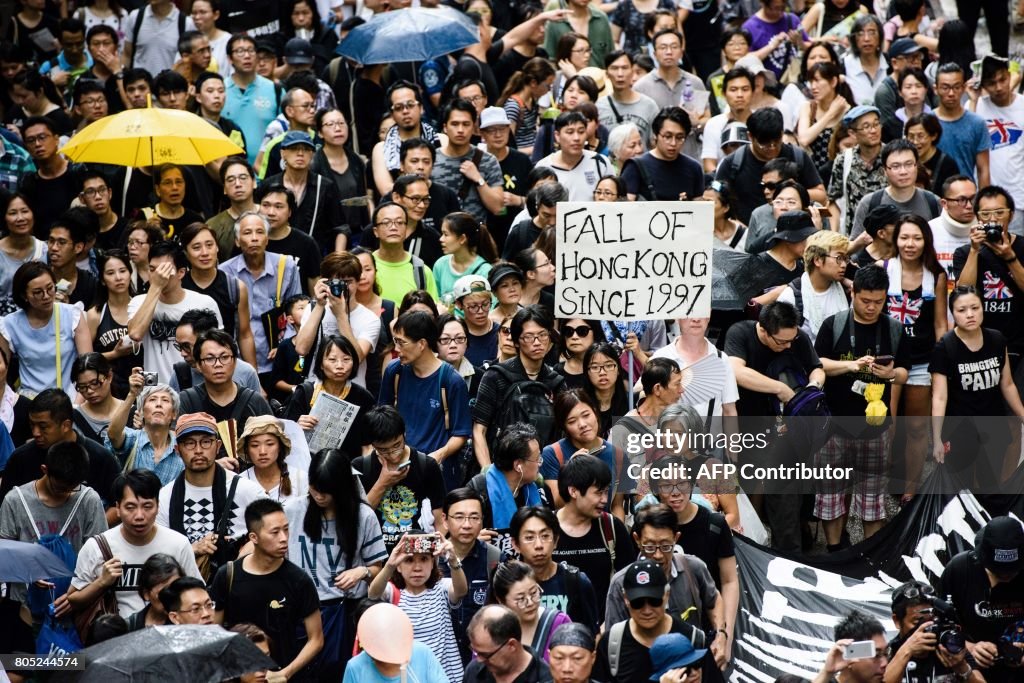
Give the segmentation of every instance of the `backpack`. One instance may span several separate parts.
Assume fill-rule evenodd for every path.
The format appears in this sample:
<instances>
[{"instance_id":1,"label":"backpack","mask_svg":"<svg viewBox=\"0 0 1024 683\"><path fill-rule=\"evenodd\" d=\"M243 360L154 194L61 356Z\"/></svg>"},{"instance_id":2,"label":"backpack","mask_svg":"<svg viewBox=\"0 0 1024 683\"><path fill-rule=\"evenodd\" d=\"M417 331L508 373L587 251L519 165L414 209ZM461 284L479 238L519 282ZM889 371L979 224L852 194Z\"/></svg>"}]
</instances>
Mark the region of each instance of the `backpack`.
<instances>
[{"instance_id":1,"label":"backpack","mask_svg":"<svg viewBox=\"0 0 1024 683\"><path fill-rule=\"evenodd\" d=\"M444 425L446 433L451 431L450 418L446 388L443 383L445 378L443 375L445 366L451 367L448 363L443 363L439 371L443 374L439 378L440 401L444 412ZM399 366L393 378L393 405L397 410L398 406L399 386L403 366Z\"/></svg>"},{"instance_id":2,"label":"backpack","mask_svg":"<svg viewBox=\"0 0 1024 683\"><path fill-rule=\"evenodd\" d=\"M193 380L191 372L191 368L185 361L181 361L174 364L173 370L178 383L178 391L181 392L193 387Z\"/></svg>"},{"instance_id":3,"label":"backpack","mask_svg":"<svg viewBox=\"0 0 1024 683\"><path fill-rule=\"evenodd\" d=\"M543 383L537 380L518 380L508 369L497 363L488 370L497 373L509 384L505 391L505 396L494 416L495 440L506 427L518 422L525 422L531 424L537 429L539 443L551 443L556 432L551 390Z\"/></svg>"},{"instance_id":4,"label":"backpack","mask_svg":"<svg viewBox=\"0 0 1024 683\"><path fill-rule=\"evenodd\" d=\"M635 167L639 176L640 184L636 196L636 201L656 201L657 197L652 181L644 166L636 156L626 161L623 167L624 172L626 165L631 165Z\"/></svg>"},{"instance_id":5,"label":"backpack","mask_svg":"<svg viewBox=\"0 0 1024 683\"><path fill-rule=\"evenodd\" d=\"M802 297L802 275L793 279L788 286L793 290L795 297L794 305L803 320L804 305ZM844 287L843 289L848 305L851 301L850 293Z\"/></svg>"},{"instance_id":6,"label":"backpack","mask_svg":"<svg viewBox=\"0 0 1024 683\"><path fill-rule=\"evenodd\" d=\"M852 325L852 314L850 309L846 309L832 316L831 321L831 329L833 336L832 349L833 353L837 350L840 337L845 334L847 329ZM890 346L890 352L895 355L901 339L903 331L903 326L893 319L888 316L883 315L880 320L885 322L889 336Z\"/></svg>"},{"instance_id":7,"label":"backpack","mask_svg":"<svg viewBox=\"0 0 1024 683\"><path fill-rule=\"evenodd\" d=\"M604 544L609 553L611 565L611 574L614 575L616 555L615 547L616 543L616 534L614 521L610 513L602 511L598 519L601 533Z\"/></svg>"},{"instance_id":8,"label":"backpack","mask_svg":"<svg viewBox=\"0 0 1024 683\"><path fill-rule=\"evenodd\" d=\"M131 42L133 46L132 57L129 66L134 68L139 45L138 41L144 18L145 11L148 6L148 4L138 8L136 19L133 25L131 36L132 36ZM185 32L186 22L186 16L184 12L179 10L177 25L178 36Z\"/></svg>"},{"instance_id":9,"label":"backpack","mask_svg":"<svg viewBox=\"0 0 1024 683\"><path fill-rule=\"evenodd\" d=\"M925 191L924 196L932 215L929 219L939 216L941 209L938 199L932 192ZM881 204L885 190L883 189L871 193L868 197L867 213Z\"/></svg>"},{"instance_id":10,"label":"backpack","mask_svg":"<svg viewBox=\"0 0 1024 683\"><path fill-rule=\"evenodd\" d=\"M47 580L55 584L53 589L40 588L31 583L28 587L26 603L34 618L41 620L46 616L48 608L54 597L64 595L70 588L71 577L74 573L78 555L68 539L64 536L75 517L80 505L85 497L86 490L81 491L66 520L59 532L40 536L37 525L20 488L15 486L13 490L21 502L29 521L29 525L37 538L37 543L55 555L63 562L70 572L67 577L52 577Z\"/></svg>"}]
</instances>

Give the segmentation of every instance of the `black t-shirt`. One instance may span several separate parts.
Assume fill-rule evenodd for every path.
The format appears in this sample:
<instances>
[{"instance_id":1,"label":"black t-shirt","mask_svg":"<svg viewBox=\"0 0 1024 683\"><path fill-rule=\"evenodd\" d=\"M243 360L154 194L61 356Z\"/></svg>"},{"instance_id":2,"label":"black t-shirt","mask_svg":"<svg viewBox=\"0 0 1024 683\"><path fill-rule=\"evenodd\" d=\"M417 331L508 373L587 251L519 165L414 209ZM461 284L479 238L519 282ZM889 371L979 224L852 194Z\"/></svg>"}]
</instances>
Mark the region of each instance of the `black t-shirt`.
<instances>
[{"instance_id":1,"label":"black t-shirt","mask_svg":"<svg viewBox=\"0 0 1024 683\"><path fill-rule=\"evenodd\" d=\"M458 61L453 71L452 77L454 83L461 83L465 81L480 81L484 84L489 105L495 105L500 94L500 90L493 71L487 62L482 62L472 55L464 54Z\"/></svg>"},{"instance_id":2,"label":"black t-shirt","mask_svg":"<svg viewBox=\"0 0 1024 683\"><path fill-rule=\"evenodd\" d=\"M655 199L661 201L678 201L680 193L686 193L691 202L702 197L704 189L704 173L702 167L693 159L681 153L674 161L661 160L649 152L636 159L634 163L626 163L622 171L622 178L629 194L645 196L649 200ZM645 185L636 164L642 164L657 197L649 198L650 191Z\"/></svg>"},{"instance_id":3,"label":"black t-shirt","mask_svg":"<svg viewBox=\"0 0 1024 683\"><path fill-rule=\"evenodd\" d=\"M525 644L523 648L531 652L532 660L526 669L510 683L551 683L552 679L548 665L534 653ZM465 672L464 682L468 683L472 682L479 683L492 683L496 680L484 663L478 660L474 660L468 666Z\"/></svg>"},{"instance_id":4,"label":"black t-shirt","mask_svg":"<svg viewBox=\"0 0 1024 683\"><path fill-rule=\"evenodd\" d=\"M96 277L89 271L77 267L77 281L74 288L69 297L69 303L73 304L82 303L87 309L93 305L95 298L98 281Z\"/></svg>"},{"instance_id":5,"label":"black t-shirt","mask_svg":"<svg viewBox=\"0 0 1024 683\"><path fill-rule=\"evenodd\" d=\"M977 278L974 285L983 300L985 326L1002 332L1006 339L1010 353L1019 354L1024 352L1024 309L1021 304L1024 299L1024 292L1012 278L1007 262L983 245L978 253L977 262ZM970 248L969 244L957 248L953 257L953 273L958 280L966 261ZM1015 237L1011 245L1016 258L1024 261L1024 239Z\"/></svg>"},{"instance_id":6,"label":"black t-shirt","mask_svg":"<svg viewBox=\"0 0 1024 683\"><path fill-rule=\"evenodd\" d=\"M1006 357L1007 345L1003 334L995 330L982 328L982 348L976 352L969 349L954 331L950 331L935 345L929 366L929 372L944 374L947 379L947 416L997 416L1005 414L1005 406L1000 387L1002 371Z\"/></svg>"},{"instance_id":7,"label":"black t-shirt","mask_svg":"<svg viewBox=\"0 0 1024 683\"><path fill-rule=\"evenodd\" d=\"M890 326L899 326L901 336L903 327L887 316L881 316L873 326L854 321L854 314L846 314L847 325L839 330L835 330L835 315L826 318L819 330L815 343L815 350L818 356L840 361L853 360L864 356L894 355L896 368L910 369L908 345L900 341L894 350L891 345ZM836 416L864 417L867 403L863 390L864 385L881 383L884 387L882 401L889 405L892 385L885 380L876 377L869 372L849 373L827 377L824 388L830 411ZM841 425L843 431L851 432L852 436L875 436L886 428L889 423L888 416L884 424L871 428L858 420L842 420Z\"/></svg>"},{"instance_id":8,"label":"black t-shirt","mask_svg":"<svg viewBox=\"0 0 1024 683\"><path fill-rule=\"evenodd\" d=\"M596 633L601 619L597 612L597 601L593 585L586 573L574 567L570 570L564 562L558 564L555 574L545 581L538 582L543 592L540 602L543 606L561 611L567 614L573 622L585 624Z\"/></svg>"},{"instance_id":9,"label":"black t-shirt","mask_svg":"<svg viewBox=\"0 0 1024 683\"><path fill-rule=\"evenodd\" d=\"M521 196L526 196L527 192L526 180L534 165L529 156L515 149L510 149L507 155L499 163L502 171L504 191ZM488 230L498 247L500 251L511 228L513 220L520 211L514 207L506 207L497 215L491 215L487 224Z\"/></svg>"},{"instance_id":10,"label":"black t-shirt","mask_svg":"<svg viewBox=\"0 0 1024 683\"><path fill-rule=\"evenodd\" d=\"M444 217L453 212L460 211L461 207L457 194L450 188L436 181L431 181L429 192L431 200L430 206L422 221L424 225L440 234L441 227Z\"/></svg>"},{"instance_id":11,"label":"black t-shirt","mask_svg":"<svg viewBox=\"0 0 1024 683\"><path fill-rule=\"evenodd\" d=\"M385 491L375 511L381 524L383 539L389 553L404 533L410 529L420 526L419 520L424 500L429 500L431 509L440 509L443 505L445 490L440 468L436 461L411 448L410 465L406 477L396 485ZM355 460L354 467L358 472L365 491L369 492L382 473L382 465L375 452Z\"/></svg>"},{"instance_id":12,"label":"black t-shirt","mask_svg":"<svg viewBox=\"0 0 1024 683\"><path fill-rule=\"evenodd\" d=\"M110 499L113 482L120 473L120 464L110 451L97 442L87 438L77 432L77 441L87 452L89 459L89 469L84 483L94 489L107 506L112 505ZM43 464L47 449L39 448L33 439L13 451L2 474L0 482L0 503L12 488L35 480L40 477L40 465Z\"/></svg>"},{"instance_id":13,"label":"black t-shirt","mask_svg":"<svg viewBox=\"0 0 1024 683\"><path fill-rule=\"evenodd\" d=\"M217 603L218 611L224 611L224 627L240 623L252 623L266 631L271 643L270 655L280 667L287 666L301 650L302 644L295 634L303 632L303 620L319 609L319 600L315 585L310 577L286 558L280 568L268 575L253 575L243 568L243 560L234 561L234 575L229 592L228 581L228 565L221 566L209 587L210 598Z\"/></svg>"},{"instance_id":14,"label":"black t-shirt","mask_svg":"<svg viewBox=\"0 0 1024 683\"><path fill-rule=\"evenodd\" d=\"M912 658L900 678L901 683L958 683L959 679L952 674L949 669L942 665L935 655L923 658ZM903 646L906 640L897 636L889 642L887 650L890 664L897 651ZM968 652L966 656L973 669L977 666ZM909 666L910 662L914 666Z\"/></svg>"},{"instance_id":15,"label":"black t-shirt","mask_svg":"<svg viewBox=\"0 0 1024 683\"><path fill-rule=\"evenodd\" d=\"M648 681L654 672L651 662L649 648L636 640L627 622L623 634L619 654L619 662L616 677L611 676L608 653L609 645L608 634L599 641L597 657L592 675L595 680L617 683L636 683ZM683 621L678 615L671 615L672 622L669 632L683 634L689 636L692 632L692 626ZM612 625L606 625L606 629L610 629Z\"/></svg>"},{"instance_id":16,"label":"black t-shirt","mask_svg":"<svg viewBox=\"0 0 1024 683\"><path fill-rule=\"evenodd\" d=\"M168 218L157 214L162 228L167 239L177 242L179 233L187 226L193 223L199 222L203 222L203 217L198 213L185 207L184 213L180 216L176 218Z\"/></svg>"},{"instance_id":17,"label":"black t-shirt","mask_svg":"<svg viewBox=\"0 0 1024 683\"><path fill-rule=\"evenodd\" d=\"M68 169L58 177L49 179L42 178L36 173L32 173L22 179L19 189L27 198L34 215L34 236L44 241L48 239L50 227L71 204L81 191L81 169L76 165L69 165Z\"/></svg>"},{"instance_id":18,"label":"black t-shirt","mask_svg":"<svg viewBox=\"0 0 1024 683\"><path fill-rule=\"evenodd\" d=\"M612 574L636 560L637 552L630 535L624 524L615 517L611 517L614 528L614 547L615 551L614 568L608 549L599 519L594 519L588 532L582 537L573 537L563 530L559 537L557 545L551 557L557 562L566 561L586 573L592 583L596 596L607 596Z\"/></svg>"},{"instance_id":19,"label":"black t-shirt","mask_svg":"<svg viewBox=\"0 0 1024 683\"><path fill-rule=\"evenodd\" d=\"M797 259L794 269L788 269L771 255L769 250L750 256L749 272L757 275L748 283L737 283L737 287L746 287L745 295L747 299L756 297L769 291L780 285L790 284L794 279L801 277L804 272L804 265L802 259Z\"/></svg>"},{"instance_id":20,"label":"black t-shirt","mask_svg":"<svg viewBox=\"0 0 1024 683\"><path fill-rule=\"evenodd\" d=\"M290 223L293 230L298 230L306 233L329 250L333 252L335 236L347 223L341 208L341 198L336 185L332 180L310 171L307 176L306 188L296 210L291 216ZM269 185L284 182L284 172L266 178L262 184Z\"/></svg>"},{"instance_id":21,"label":"black t-shirt","mask_svg":"<svg viewBox=\"0 0 1024 683\"><path fill-rule=\"evenodd\" d=\"M941 596L950 596L957 611L958 620L970 642L996 642L1005 632L1016 624L1024 622L1024 572L1008 583L1000 583L991 588L982 564L973 551L964 551L955 556L947 565L938 583L936 593ZM1021 670L997 666L983 671L987 683L1007 683L1020 680Z\"/></svg>"},{"instance_id":22,"label":"black t-shirt","mask_svg":"<svg viewBox=\"0 0 1024 683\"><path fill-rule=\"evenodd\" d=\"M565 369L565 362L559 362L553 369L565 379L564 389L567 390L578 388L583 388L585 385L585 373L575 374L568 373Z\"/></svg>"},{"instance_id":23,"label":"black t-shirt","mask_svg":"<svg viewBox=\"0 0 1024 683\"><path fill-rule=\"evenodd\" d=\"M493 72L498 83L504 86L515 72L520 70L532 57L522 54L514 48L504 52L493 64ZM537 48L534 56L546 58L549 57L543 48Z\"/></svg>"},{"instance_id":24,"label":"black t-shirt","mask_svg":"<svg viewBox=\"0 0 1024 683\"><path fill-rule=\"evenodd\" d=\"M721 589L721 578L718 560L735 556L735 549L731 530L725 518L721 513L714 512L698 504L698 512L690 522L676 526L680 536L679 543L686 553L697 557L705 562L717 588ZM714 521L717 532L712 529L712 521Z\"/></svg>"},{"instance_id":25,"label":"black t-shirt","mask_svg":"<svg viewBox=\"0 0 1024 683\"><path fill-rule=\"evenodd\" d=\"M923 299L923 286L910 291L903 290L901 298L889 296L887 309L889 316L903 325L904 335L904 343L907 347L910 364L915 365L929 362L935 342L935 299Z\"/></svg>"},{"instance_id":26,"label":"black t-shirt","mask_svg":"<svg viewBox=\"0 0 1024 683\"><path fill-rule=\"evenodd\" d=\"M759 188L765 163L757 159L746 145L735 152L727 156L719 166L716 175L716 179L728 181L735 188ZM783 144L779 157L797 162L799 170L797 179L804 187L809 189L822 184L820 176L809 155L796 149L791 144ZM737 213L737 219L745 224L749 223L751 213L758 206L765 203L763 195L757 191L738 192Z\"/></svg>"},{"instance_id":27,"label":"black t-shirt","mask_svg":"<svg viewBox=\"0 0 1024 683\"><path fill-rule=\"evenodd\" d=\"M231 34L246 33L251 36L256 36L279 33L282 25L283 9L276 0L224 0L220 5L220 18L217 23L219 27Z\"/></svg>"},{"instance_id":28,"label":"black t-shirt","mask_svg":"<svg viewBox=\"0 0 1024 683\"><path fill-rule=\"evenodd\" d=\"M731 357L743 359L747 367L772 378L782 381L794 389L804 386L811 372L822 365L806 333L801 330L796 342L782 352L776 353L758 340L755 321L742 321L730 327L726 337L724 352ZM773 395L755 392L740 386L737 410L740 416L769 416L778 414L777 398Z\"/></svg>"},{"instance_id":29,"label":"black t-shirt","mask_svg":"<svg viewBox=\"0 0 1024 683\"><path fill-rule=\"evenodd\" d=\"M505 238L502 249L502 258L509 261L522 251L531 247L541 235L542 231L537 227L532 218L525 218L513 226Z\"/></svg>"},{"instance_id":30,"label":"black t-shirt","mask_svg":"<svg viewBox=\"0 0 1024 683\"><path fill-rule=\"evenodd\" d=\"M302 278L301 287L305 292L307 284L310 280L320 278L321 250L313 238L297 229L291 228L284 238L269 240L267 251L275 253L289 255L296 259L300 274ZM333 242L329 247L333 251Z\"/></svg>"},{"instance_id":31,"label":"black t-shirt","mask_svg":"<svg viewBox=\"0 0 1024 683\"><path fill-rule=\"evenodd\" d=\"M121 248L124 237L124 233L125 229L128 224L128 220L125 216L120 216L111 228L106 231L98 233L96 241L96 248L101 251L109 251L113 249Z\"/></svg>"}]
</instances>

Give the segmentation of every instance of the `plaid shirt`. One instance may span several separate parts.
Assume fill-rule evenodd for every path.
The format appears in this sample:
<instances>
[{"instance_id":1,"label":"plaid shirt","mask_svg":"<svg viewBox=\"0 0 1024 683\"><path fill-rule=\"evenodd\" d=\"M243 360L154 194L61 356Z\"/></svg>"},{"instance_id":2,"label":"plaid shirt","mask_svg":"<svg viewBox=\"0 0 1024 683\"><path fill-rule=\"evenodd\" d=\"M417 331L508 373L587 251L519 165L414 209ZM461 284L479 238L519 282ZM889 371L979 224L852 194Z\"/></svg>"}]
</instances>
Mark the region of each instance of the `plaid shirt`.
<instances>
[{"instance_id":1,"label":"plaid shirt","mask_svg":"<svg viewBox=\"0 0 1024 683\"><path fill-rule=\"evenodd\" d=\"M854 147L852 161L844 188L843 177L845 152L836 155L833 166L827 193L828 198L833 202L843 197L846 201L846 224L841 232L848 235L852 232L854 214L861 199L875 191L886 187L887 183L880 152L870 165L866 165L858 149Z\"/></svg>"},{"instance_id":2,"label":"plaid shirt","mask_svg":"<svg viewBox=\"0 0 1024 683\"><path fill-rule=\"evenodd\" d=\"M0 185L12 193L17 191L20 178L36 171L34 163L26 150L0 136L2 143L2 150L0 150Z\"/></svg>"}]
</instances>

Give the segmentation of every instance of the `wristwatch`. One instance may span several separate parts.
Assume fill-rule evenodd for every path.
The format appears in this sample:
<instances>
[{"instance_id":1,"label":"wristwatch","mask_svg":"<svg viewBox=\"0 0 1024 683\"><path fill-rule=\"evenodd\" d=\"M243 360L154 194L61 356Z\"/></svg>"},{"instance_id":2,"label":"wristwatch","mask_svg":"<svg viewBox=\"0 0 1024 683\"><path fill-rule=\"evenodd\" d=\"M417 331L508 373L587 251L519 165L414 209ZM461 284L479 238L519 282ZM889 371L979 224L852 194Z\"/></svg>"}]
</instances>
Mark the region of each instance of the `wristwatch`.
<instances>
[{"instance_id":1,"label":"wristwatch","mask_svg":"<svg viewBox=\"0 0 1024 683\"><path fill-rule=\"evenodd\" d=\"M365 572L365 576L364 580L369 583L372 580L373 576L371 571L369 567L367 566L368 567L364 567Z\"/></svg>"},{"instance_id":2,"label":"wristwatch","mask_svg":"<svg viewBox=\"0 0 1024 683\"><path fill-rule=\"evenodd\" d=\"M958 681L967 681L970 677L973 671L969 664L966 671L961 673L957 672L952 672Z\"/></svg>"},{"instance_id":3,"label":"wristwatch","mask_svg":"<svg viewBox=\"0 0 1024 683\"><path fill-rule=\"evenodd\" d=\"M486 183L485 179L481 177L477 182L477 187L482 187L486 185Z\"/></svg>"}]
</instances>

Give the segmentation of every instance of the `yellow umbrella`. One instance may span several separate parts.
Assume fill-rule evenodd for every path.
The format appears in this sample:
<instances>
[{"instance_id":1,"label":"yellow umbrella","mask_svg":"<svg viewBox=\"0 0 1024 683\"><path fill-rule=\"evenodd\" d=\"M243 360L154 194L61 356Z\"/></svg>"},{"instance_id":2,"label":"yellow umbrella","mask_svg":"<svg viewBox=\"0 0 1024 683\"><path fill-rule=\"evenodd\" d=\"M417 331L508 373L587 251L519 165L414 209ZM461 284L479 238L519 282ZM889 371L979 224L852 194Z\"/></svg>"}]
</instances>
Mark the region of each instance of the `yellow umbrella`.
<instances>
[{"instance_id":1,"label":"yellow umbrella","mask_svg":"<svg viewBox=\"0 0 1024 683\"><path fill-rule=\"evenodd\" d=\"M201 165L222 157L244 153L243 149L223 134L219 128L191 112L151 108L127 110L92 123L73 137L60 151L69 159L76 162L91 162L133 167L157 166L166 163L185 165Z\"/></svg>"}]
</instances>

